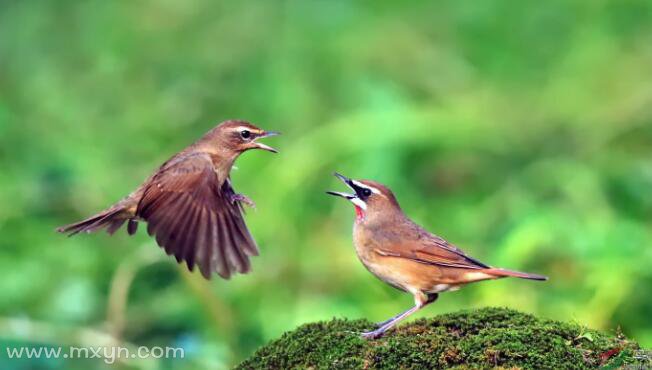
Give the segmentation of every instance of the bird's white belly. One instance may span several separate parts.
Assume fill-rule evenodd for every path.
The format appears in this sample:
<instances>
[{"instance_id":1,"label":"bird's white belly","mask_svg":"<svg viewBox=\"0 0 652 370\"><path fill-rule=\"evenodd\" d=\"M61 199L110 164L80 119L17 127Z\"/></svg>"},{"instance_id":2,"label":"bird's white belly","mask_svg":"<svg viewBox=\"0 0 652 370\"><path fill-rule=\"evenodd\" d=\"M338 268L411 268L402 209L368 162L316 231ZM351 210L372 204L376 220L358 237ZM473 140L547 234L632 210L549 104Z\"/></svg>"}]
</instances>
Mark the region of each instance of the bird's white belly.
<instances>
[{"instance_id":1,"label":"bird's white belly","mask_svg":"<svg viewBox=\"0 0 652 370\"><path fill-rule=\"evenodd\" d=\"M460 285L442 284L437 284L430 288L432 289L427 291L427 293L437 293L449 291L455 291L460 289Z\"/></svg>"}]
</instances>

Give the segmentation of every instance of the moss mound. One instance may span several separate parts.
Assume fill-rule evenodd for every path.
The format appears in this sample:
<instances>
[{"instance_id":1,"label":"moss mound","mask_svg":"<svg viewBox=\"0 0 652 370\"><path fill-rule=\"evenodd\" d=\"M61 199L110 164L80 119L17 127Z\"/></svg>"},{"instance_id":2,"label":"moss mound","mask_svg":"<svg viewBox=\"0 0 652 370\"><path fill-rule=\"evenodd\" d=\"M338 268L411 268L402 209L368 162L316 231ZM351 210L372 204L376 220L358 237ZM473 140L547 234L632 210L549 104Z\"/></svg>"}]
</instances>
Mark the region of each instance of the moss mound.
<instances>
[{"instance_id":1,"label":"moss mound","mask_svg":"<svg viewBox=\"0 0 652 370\"><path fill-rule=\"evenodd\" d=\"M621 335L612 335L588 329L578 325L541 319L514 310L501 308L486 308L442 315L401 325L381 339L368 341L359 337L359 332L373 328L373 324L365 320L338 320L306 324L259 349L252 357L239 365L238 369L280 369L299 368L360 369L489 368L498 367L532 369L576 369L601 367L616 368L628 364L639 365L643 368L652 367L649 351L641 350L636 343L628 340Z\"/></svg>"}]
</instances>

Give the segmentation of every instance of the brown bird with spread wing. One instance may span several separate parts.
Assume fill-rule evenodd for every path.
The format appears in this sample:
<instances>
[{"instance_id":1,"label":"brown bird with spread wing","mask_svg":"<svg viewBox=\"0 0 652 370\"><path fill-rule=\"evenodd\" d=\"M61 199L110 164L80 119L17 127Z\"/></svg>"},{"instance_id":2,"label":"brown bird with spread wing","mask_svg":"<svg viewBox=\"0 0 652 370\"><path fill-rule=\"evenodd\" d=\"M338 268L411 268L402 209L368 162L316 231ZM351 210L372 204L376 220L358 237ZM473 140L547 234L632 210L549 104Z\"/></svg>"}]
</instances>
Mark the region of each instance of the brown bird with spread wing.
<instances>
[{"instance_id":1,"label":"brown bird with spread wing","mask_svg":"<svg viewBox=\"0 0 652 370\"><path fill-rule=\"evenodd\" d=\"M227 280L234 272L245 273L250 271L249 257L258 255L258 249L243 219L243 203L253 206L253 202L248 198L233 191L229 175L234 162L241 153L251 149L261 149L276 153L276 149L256 141L261 138L277 135L277 132L265 131L245 121L231 120L219 124L197 141L168 160L138 188L125 198L107 209L85 220L58 228L57 231L74 235L81 232L92 232L105 228L111 235L127 222L127 233L132 236L136 232L139 220L147 222L148 235L154 235L158 244L170 255L174 255L179 263L184 260L191 272L197 264L203 276L208 279L214 271Z\"/></svg>"},{"instance_id":2,"label":"brown bird with spread wing","mask_svg":"<svg viewBox=\"0 0 652 370\"><path fill-rule=\"evenodd\" d=\"M471 257L455 246L417 225L404 214L390 189L379 183L367 180L355 181L339 174L334 174L353 190L353 194L328 191L329 194L339 196L349 200L354 204L356 213L353 234L354 243L357 255L366 268L377 277L396 288L410 293L414 296L415 306L408 310L378 325L378 329L361 334L366 338L378 338L403 319L436 300L440 292L456 290L468 283L505 277L515 277L536 280L548 280L545 276L491 267Z\"/></svg>"}]
</instances>

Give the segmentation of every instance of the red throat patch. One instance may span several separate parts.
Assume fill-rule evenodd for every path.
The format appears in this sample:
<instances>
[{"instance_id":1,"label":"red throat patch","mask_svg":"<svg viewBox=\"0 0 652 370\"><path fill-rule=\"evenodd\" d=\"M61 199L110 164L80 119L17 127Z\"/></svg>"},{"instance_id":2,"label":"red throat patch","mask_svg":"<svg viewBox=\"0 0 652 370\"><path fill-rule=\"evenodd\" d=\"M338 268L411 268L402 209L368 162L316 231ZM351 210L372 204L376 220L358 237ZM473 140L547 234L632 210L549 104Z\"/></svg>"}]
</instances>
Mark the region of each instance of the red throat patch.
<instances>
[{"instance_id":1,"label":"red throat patch","mask_svg":"<svg viewBox=\"0 0 652 370\"><path fill-rule=\"evenodd\" d=\"M356 221L358 222L363 220L364 218L364 211L359 206L355 205Z\"/></svg>"}]
</instances>

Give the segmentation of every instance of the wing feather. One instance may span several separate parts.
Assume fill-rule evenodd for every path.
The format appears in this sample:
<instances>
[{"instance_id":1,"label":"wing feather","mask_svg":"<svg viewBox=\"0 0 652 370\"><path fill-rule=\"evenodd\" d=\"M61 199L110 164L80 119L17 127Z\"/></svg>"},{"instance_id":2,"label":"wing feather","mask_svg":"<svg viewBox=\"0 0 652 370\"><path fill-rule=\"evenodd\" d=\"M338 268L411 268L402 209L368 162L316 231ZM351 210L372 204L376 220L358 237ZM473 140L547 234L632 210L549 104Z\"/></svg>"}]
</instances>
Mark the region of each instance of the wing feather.
<instances>
[{"instance_id":1,"label":"wing feather","mask_svg":"<svg viewBox=\"0 0 652 370\"><path fill-rule=\"evenodd\" d=\"M178 247L174 254L177 262L182 262L182 257L193 236L194 218L196 208L191 205L189 200L184 208L180 211L179 216L179 222L176 226L178 235L179 233L178 242Z\"/></svg>"},{"instance_id":2,"label":"wing feather","mask_svg":"<svg viewBox=\"0 0 652 370\"><path fill-rule=\"evenodd\" d=\"M247 237L242 232L235 222L233 218L227 218L226 220L228 229L230 230L229 234L232 238L232 246L239 245L248 245ZM251 268L248 258L244 251L238 248L232 247L231 250L233 257L233 261L237 268L239 273L247 273Z\"/></svg>"},{"instance_id":3,"label":"wing feather","mask_svg":"<svg viewBox=\"0 0 652 370\"><path fill-rule=\"evenodd\" d=\"M215 269L218 274L219 275L224 278L229 278L231 272L226 259L225 254L225 250L228 246L224 244L220 244L220 247L213 251L216 255L215 264ZM219 220L216 214L210 214L211 224L212 237L214 238L212 245L217 245L220 240L218 232ZM211 262L211 254L206 253L204 262L208 268L210 268Z\"/></svg>"},{"instance_id":4,"label":"wing feather","mask_svg":"<svg viewBox=\"0 0 652 370\"><path fill-rule=\"evenodd\" d=\"M396 257L409 259L419 263L448 268L470 269L475 270L485 269L490 267L476 259L469 256L460 249L441 238L424 230L416 225L415 226L418 237L411 240L403 240L390 249L377 248L376 253L382 256Z\"/></svg>"},{"instance_id":5,"label":"wing feather","mask_svg":"<svg viewBox=\"0 0 652 370\"><path fill-rule=\"evenodd\" d=\"M229 278L233 272L247 273L250 268L249 256L258 255L258 249L243 219L241 206L238 202L232 203L230 195L235 194L228 179L221 184L215 172L211 158L207 154L197 153L186 155L167 162L151 179L138 205L136 215L148 222L147 231L167 253L175 256L178 262L184 261L191 272L197 264L203 276L209 278L213 270L224 278Z\"/></svg>"},{"instance_id":6,"label":"wing feather","mask_svg":"<svg viewBox=\"0 0 652 370\"><path fill-rule=\"evenodd\" d=\"M203 208L199 209L199 213L197 221L198 225L196 234L197 238L194 246L190 249L185 251L185 260L188 267L193 272L197 254L200 249L204 248L207 242L207 233L209 229L210 225L208 225L207 214L206 210Z\"/></svg>"},{"instance_id":7,"label":"wing feather","mask_svg":"<svg viewBox=\"0 0 652 370\"><path fill-rule=\"evenodd\" d=\"M224 218L221 223L225 234L228 238L228 242L225 243L225 247L227 258L234 269L241 273L248 271L248 261L246 257L236 246L246 242L239 234L239 230L234 230L229 218Z\"/></svg>"}]
</instances>

